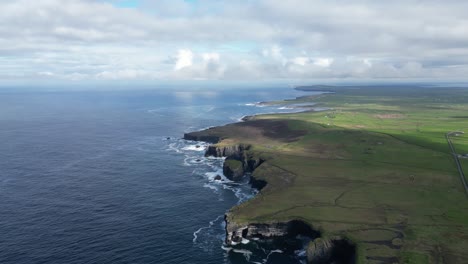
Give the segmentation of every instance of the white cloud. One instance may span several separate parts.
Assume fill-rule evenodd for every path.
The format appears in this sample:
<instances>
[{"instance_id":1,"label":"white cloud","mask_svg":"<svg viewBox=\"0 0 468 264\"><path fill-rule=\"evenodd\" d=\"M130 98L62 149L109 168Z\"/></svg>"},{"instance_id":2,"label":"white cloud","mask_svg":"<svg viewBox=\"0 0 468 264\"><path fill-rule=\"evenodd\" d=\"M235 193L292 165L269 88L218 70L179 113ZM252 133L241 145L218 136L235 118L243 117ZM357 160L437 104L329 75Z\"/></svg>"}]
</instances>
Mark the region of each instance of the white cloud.
<instances>
[{"instance_id":1,"label":"white cloud","mask_svg":"<svg viewBox=\"0 0 468 264\"><path fill-rule=\"evenodd\" d=\"M292 62L298 65L304 66L309 63L310 59L307 57L296 57L292 59Z\"/></svg>"},{"instance_id":2,"label":"white cloud","mask_svg":"<svg viewBox=\"0 0 468 264\"><path fill-rule=\"evenodd\" d=\"M428 0L422 4L417 0L374 1L366 0L339 2L320 0L197 1L192 4L182 0L140 1L140 8L117 8L116 1L72 0L0 1L0 79L62 79L85 80L108 79L242 79L313 78L468 78L468 20L466 16L468 2L451 0L442 1Z\"/></svg>"},{"instance_id":3,"label":"white cloud","mask_svg":"<svg viewBox=\"0 0 468 264\"><path fill-rule=\"evenodd\" d=\"M313 64L317 66L324 67L328 67L333 63L333 59L331 58L318 58L314 60Z\"/></svg>"},{"instance_id":4,"label":"white cloud","mask_svg":"<svg viewBox=\"0 0 468 264\"><path fill-rule=\"evenodd\" d=\"M215 52L211 52L213 53L203 53L202 56L203 60L207 62L210 61L216 61L216 62L220 60L220 54Z\"/></svg>"},{"instance_id":5,"label":"white cloud","mask_svg":"<svg viewBox=\"0 0 468 264\"><path fill-rule=\"evenodd\" d=\"M177 59L174 69L177 70L179 70L186 67L192 66L193 62L193 54L191 50L187 49L180 49L178 52L177 57L176 55Z\"/></svg>"}]
</instances>

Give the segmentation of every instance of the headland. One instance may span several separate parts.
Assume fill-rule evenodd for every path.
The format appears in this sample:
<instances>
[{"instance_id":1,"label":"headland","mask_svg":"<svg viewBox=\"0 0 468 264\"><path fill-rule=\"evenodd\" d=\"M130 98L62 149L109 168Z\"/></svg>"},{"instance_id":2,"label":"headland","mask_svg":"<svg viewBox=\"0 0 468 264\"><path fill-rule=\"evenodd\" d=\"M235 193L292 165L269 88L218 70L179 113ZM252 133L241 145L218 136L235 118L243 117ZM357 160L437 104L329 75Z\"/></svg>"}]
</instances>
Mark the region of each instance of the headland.
<instances>
[{"instance_id":1,"label":"headland","mask_svg":"<svg viewBox=\"0 0 468 264\"><path fill-rule=\"evenodd\" d=\"M223 171L233 181L250 174L252 186L260 190L256 197L230 210L226 215L226 244L235 246L244 240L266 240L300 235L309 237L307 256L309 263L468 263L468 200L445 136L447 132L468 130L468 92L466 88L437 88L409 87L394 89L390 87L334 87L325 90L333 93L302 97L281 102L285 104L308 103L323 107L324 111L308 111L299 113L262 115L250 117L241 122L185 134L184 139L211 142L206 155L226 158ZM461 134L451 140L458 154L468 153L468 137ZM460 159L461 166L468 169L467 159Z\"/></svg>"}]
</instances>

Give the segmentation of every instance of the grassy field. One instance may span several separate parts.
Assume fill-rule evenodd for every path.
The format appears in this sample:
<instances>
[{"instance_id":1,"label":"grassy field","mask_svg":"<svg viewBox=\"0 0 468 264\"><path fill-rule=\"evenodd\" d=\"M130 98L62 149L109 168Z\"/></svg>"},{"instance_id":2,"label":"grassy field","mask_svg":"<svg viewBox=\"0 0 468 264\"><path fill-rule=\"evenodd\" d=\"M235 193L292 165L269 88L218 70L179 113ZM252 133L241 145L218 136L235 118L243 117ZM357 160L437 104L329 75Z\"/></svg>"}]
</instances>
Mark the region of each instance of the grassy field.
<instances>
[{"instance_id":1,"label":"grassy field","mask_svg":"<svg viewBox=\"0 0 468 264\"><path fill-rule=\"evenodd\" d=\"M253 199L232 209L232 218L237 222L254 223L284 221L301 219L320 231L325 236L338 234L347 237L358 245L358 263L468 263L468 197L464 190L444 134L451 131L465 131L467 134L452 138L458 154L468 153L468 89L451 88L397 88L348 88L334 88L338 93L298 99L287 103L312 102L331 109L326 111L256 116L255 120L230 127L226 142L252 144L252 152L267 159L254 173L254 177L268 181L268 185ZM468 174L468 159L461 159L462 166ZM273 124L283 124L276 127L268 126L266 120ZM264 122L260 126L254 122Z\"/></svg>"}]
</instances>

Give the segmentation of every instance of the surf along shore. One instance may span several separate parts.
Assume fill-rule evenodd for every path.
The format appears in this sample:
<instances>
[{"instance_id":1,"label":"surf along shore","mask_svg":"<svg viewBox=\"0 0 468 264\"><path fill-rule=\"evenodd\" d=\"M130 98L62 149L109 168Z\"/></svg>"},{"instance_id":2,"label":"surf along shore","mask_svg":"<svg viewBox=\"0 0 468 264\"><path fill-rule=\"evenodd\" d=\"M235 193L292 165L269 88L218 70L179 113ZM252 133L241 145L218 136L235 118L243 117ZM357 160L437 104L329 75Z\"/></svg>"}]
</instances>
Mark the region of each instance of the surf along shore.
<instances>
[{"instance_id":1,"label":"surf along shore","mask_svg":"<svg viewBox=\"0 0 468 264\"><path fill-rule=\"evenodd\" d=\"M468 131L468 119L462 118L468 109L468 93L466 88L380 87L311 87L298 87L302 90L336 92L271 103L312 104L326 110L284 114L269 114L250 117L241 122L185 134L184 139L213 143L206 151L207 156L226 157L222 172L233 181L250 174L252 186L260 190L254 198L229 210L225 217L226 225L226 245L241 246L243 241L264 241L298 237L308 237L307 258L309 263L468 263L468 202L450 151L445 140L447 131ZM460 136L452 140L458 153L468 153L468 137Z\"/></svg>"}]
</instances>

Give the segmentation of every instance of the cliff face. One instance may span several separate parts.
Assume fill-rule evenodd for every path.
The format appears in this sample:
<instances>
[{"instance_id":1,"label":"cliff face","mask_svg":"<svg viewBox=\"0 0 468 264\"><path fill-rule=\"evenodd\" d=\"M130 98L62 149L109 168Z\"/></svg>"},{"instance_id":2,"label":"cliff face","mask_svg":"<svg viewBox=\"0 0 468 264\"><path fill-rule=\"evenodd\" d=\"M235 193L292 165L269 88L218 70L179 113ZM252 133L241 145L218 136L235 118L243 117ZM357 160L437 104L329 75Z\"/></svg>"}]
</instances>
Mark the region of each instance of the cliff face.
<instances>
[{"instance_id":1,"label":"cliff face","mask_svg":"<svg viewBox=\"0 0 468 264\"><path fill-rule=\"evenodd\" d=\"M220 137L212 135L209 135L203 134L199 132L193 132L191 133L185 133L184 135L184 139L186 140L197 141L201 141L211 143L217 143L220 141Z\"/></svg>"},{"instance_id":2,"label":"cliff face","mask_svg":"<svg viewBox=\"0 0 468 264\"><path fill-rule=\"evenodd\" d=\"M284 223L246 223L238 224L230 211L225 215L226 229L226 234L225 243L228 245L235 245L242 242L245 238L249 240L282 238L287 237L295 237L299 235L307 236L313 239L309 244L307 250L307 255L308 263L321 264L329 263L342 264L355 264L355 246L347 240L340 237L321 238L319 232L303 221L295 220ZM251 151L251 145L240 144L226 145L219 144L209 146L206 151L205 156L226 157L223 167L223 171L226 177L232 180L239 180L248 172L252 172L264 162L266 161ZM184 134L184 139L209 142L214 143L218 143L221 138L210 135L199 135L195 133ZM251 177L250 183L252 187L260 190L266 186L267 182Z\"/></svg>"},{"instance_id":3,"label":"cliff face","mask_svg":"<svg viewBox=\"0 0 468 264\"><path fill-rule=\"evenodd\" d=\"M223 165L223 174L229 179L236 181L242 179L245 173L242 162L238 160L234 159L226 159Z\"/></svg>"},{"instance_id":4,"label":"cliff face","mask_svg":"<svg viewBox=\"0 0 468 264\"><path fill-rule=\"evenodd\" d=\"M250 149L250 145L238 144L234 144L236 145L231 145L221 146L213 145L209 146L205 154L205 156L221 157L228 157L230 156L235 157L239 159L241 158L245 151Z\"/></svg>"},{"instance_id":5,"label":"cliff face","mask_svg":"<svg viewBox=\"0 0 468 264\"><path fill-rule=\"evenodd\" d=\"M232 218L231 216L228 212L225 217L226 225L226 233L225 244L232 245L242 242L243 239L262 239L286 237L295 237L298 235L303 235L312 238L319 237L320 233L314 230L307 224L299 220L295 220L285 223L251 223L244 225L238 224L230 218Z\"/></svg>"},{"instance_id":6,"label":"cliff face","mask_svg":"<svg viewBox=\"0 0 468 264\"><path fill-rule=\"evenodd\" d=\"M326 264L330 263L345 264L355 264L355 246L348 240L338 236L327 238L318 238L309 243L307 250L308 263L319 264Z\"/></svg>"},{"instance_id":7,"label":"cliff face","mask_svg":"<svg viewBox=\"0 0 468 264\"><path fill-rule=\"evenodd\" d=\"M290 237L295 237L298 235L306 236L312 239L307 248L307 262L311 264L327 264L331 263L338 264L355 264L355 246L351 242L344 238L336 236L325 238L320 237L320 233L312 228L306 223L299 220L295 220L285 223L252 223L241 225L232 220L232 216L228 213L225 217L226 225L226 234L225 243L228 245L235 245L240 243L245 239L249 240L256 239L266 239Z\"/></svg>"},{"instance_id":8,"label":"cliff face","mask_svg":"<svg viewBox=\"0 0 468 264\"><path fill-rule=\"evenodd\" d=\"M223 166L223 171L226 177L233 181L240 180L245 173L252 172L265 161L261 158L256 156L250 151L251 147L250 145L238 144L233 145L213 145L209 146L204 156L225 157L227 158Z\"/></svg>"}]
</instances>

